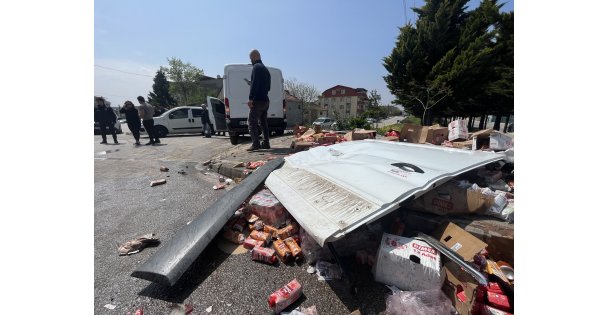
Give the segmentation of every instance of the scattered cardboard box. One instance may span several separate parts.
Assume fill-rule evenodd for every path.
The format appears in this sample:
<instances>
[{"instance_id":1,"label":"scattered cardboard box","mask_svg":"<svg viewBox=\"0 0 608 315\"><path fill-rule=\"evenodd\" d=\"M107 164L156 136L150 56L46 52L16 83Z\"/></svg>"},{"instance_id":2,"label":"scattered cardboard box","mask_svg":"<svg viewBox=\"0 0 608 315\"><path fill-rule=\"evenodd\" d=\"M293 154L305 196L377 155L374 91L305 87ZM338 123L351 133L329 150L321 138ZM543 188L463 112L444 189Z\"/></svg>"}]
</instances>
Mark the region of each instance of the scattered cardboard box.
<instances>
[{"instance_id":1,"label":"scattered cardboard box","mask_svg":"<svg viewBox=\"0 0 608 315\"><path fill-rule=\"evenodd\" d=\"M491 150L506 150L512 148L513 148L513 138L501 132L497 131L493 131L490 136L489 146Z\"/></svg>"},{"instance_id":2,"label":"scattered cardboard box","mask_svg":"<svg viewBox=\"0 0 608 315\"><path fill-rule=\"evenodd\" d=\"M290 147L291 151L295 153L296 152L307 150L313 146L314 144L313 142L297 141L293 141Z\"/></svg>"},{"instance_id":3,"label":"scattered cardboard box","mask_svg":"<svg viewBox=\"0 0 608 315\"><path fill-rule=\"evenodd\" d=\"M459 265L451 261L447 261L442 268L442 273L445 273L445 281L442 288L443 291L452 302L452 303L460 315L468 315L472 314L473 305L475 304L476 290L479 285L475 279L461 268Z\"/></svg>"},{"instance_id":4,"label":"scattered cardboard box","mask_svg":"<svg viewBox=\"0 0 608 315\"><path fill-rule=\"evenodd\" d=\"M412 143L430 143L438 145L444 142L448 137L449 129L446 127L442 127L438 124L431 126L421 126L413 124L404 124L400 133L400 141L404 141Z\"/></svg>"},{"instance_id":5,"label":"scattered cardboard box","mask_svg":"<svg viewBox=\"0 0 608 315\"><path fill-rule=\"evenodd\" d=\"M494 204L494 197L484 195L480 192L460 187L453 181L449 181L444 184L437 187L411 202L408 203L409 206L416 210L433 213L438 215L484 213Z\"/></svg>"},{"instance_id":6,"label":"scattered cardboard box","mask_svg":"<svg viewBox=\"0 0 608 315\"><path fill-rule=\"evenodd\" d=\"M394 285L400 289L410 291L426 290L440 288L442 284L441 273L441 262L440 253L423 241L384 233L378 251L373 269L374 277L375 281L390 285Z\"/></svg>"},{"instance_id":7,"label":"scattered cardboard box","mask_svg":"<svg viewBox=\"0 0 608 315\"><path fill-rule=\"evenodd\" d=\"M480 240L457 225L451 222L446 222L435 230L432 236L439 240L443 244L461 256L466 261L472 261L475 255L487 247L487 244Z\"/></svg>"}]
</instances>

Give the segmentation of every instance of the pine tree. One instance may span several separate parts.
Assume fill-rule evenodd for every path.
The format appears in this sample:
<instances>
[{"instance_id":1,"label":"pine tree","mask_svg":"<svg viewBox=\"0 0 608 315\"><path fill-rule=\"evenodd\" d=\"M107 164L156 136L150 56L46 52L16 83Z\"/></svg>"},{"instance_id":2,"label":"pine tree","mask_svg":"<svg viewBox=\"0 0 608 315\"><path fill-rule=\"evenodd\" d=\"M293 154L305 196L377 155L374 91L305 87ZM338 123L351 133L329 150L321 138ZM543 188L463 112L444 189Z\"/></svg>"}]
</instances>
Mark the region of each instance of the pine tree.
<instances>
[{"instance_id":1,"label":"pine tree","mask_svg":"<svg viewBox=\"0 0 608 315\"><path fill-rule=\"evenodd\" d=\"M177 103L171 95L169 91L169 83L164 72L162 69L157 71L155 78L154 76L153 92L149 92L148 99L149 104L155 106L159 106L165 108L171 108L177 105Z\"/></svg>"}]
</instances>

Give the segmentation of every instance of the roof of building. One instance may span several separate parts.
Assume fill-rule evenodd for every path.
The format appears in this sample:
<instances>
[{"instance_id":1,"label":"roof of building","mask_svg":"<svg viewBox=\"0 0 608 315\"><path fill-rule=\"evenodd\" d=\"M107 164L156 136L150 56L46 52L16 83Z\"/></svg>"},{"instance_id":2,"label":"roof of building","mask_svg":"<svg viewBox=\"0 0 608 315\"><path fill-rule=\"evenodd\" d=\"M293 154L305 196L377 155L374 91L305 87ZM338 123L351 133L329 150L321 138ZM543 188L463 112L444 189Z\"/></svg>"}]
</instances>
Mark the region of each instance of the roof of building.
<instances>
[{"instance_id":1,"label":"roof of building","mask_svg":"<svg viewBox=\"0 0 608 315\"><path fill-rule=\"evenodd\" d=\"M337 85L333 87L326 90L322 93L322 97L334 97L355 96L361 96L367 98L367 94L366 92L367 90L363 88L356 88L356 89L349 87L341 85ZM335 95L332 95L332 90L336 90L336 91ZM345 92L343 95L341 92L342 88L343 90L344 88Z\"/></svg>"}]
</instances>

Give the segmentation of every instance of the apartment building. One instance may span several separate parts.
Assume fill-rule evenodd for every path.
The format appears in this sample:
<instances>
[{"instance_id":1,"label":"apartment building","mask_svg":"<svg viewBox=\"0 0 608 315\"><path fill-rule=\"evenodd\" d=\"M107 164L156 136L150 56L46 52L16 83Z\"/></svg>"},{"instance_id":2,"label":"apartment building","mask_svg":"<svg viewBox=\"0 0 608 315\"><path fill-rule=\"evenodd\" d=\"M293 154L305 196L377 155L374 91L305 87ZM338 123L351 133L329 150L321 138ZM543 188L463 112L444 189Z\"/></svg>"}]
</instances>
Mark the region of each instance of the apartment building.
<instances>
[{"instance_id":1,"label":"apartment building","mask_svg":"<svg viewBox=\"0 0 608 315\"><path fill-rule=\"evenodd\" d=\"M337 85L324 91L319 98L320 110L320 116L324 116L336 119L349 119L355 117L359 117L369 106L369 100L367 96L367 90L363 88L353 88L341 85Z\"/></svg>"}]
</instances>

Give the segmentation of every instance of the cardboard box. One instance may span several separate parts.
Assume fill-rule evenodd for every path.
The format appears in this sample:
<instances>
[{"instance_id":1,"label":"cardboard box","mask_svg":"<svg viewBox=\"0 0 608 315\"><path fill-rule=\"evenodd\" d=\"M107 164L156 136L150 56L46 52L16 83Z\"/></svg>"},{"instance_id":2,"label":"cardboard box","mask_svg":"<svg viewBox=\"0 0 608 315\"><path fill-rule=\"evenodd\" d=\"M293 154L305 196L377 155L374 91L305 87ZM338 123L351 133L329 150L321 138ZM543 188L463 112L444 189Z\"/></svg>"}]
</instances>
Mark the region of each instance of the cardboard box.
<instances>
[{"instance_id":1,"label":"cardboard box","mask_svg":"<svg viewBox=\"0 0 608 315\"><path fill-rule=\"evenodd\" d=\"M398 236L384 233L378 251L373 269L375 282L376 281L386 284L394 285L403 290L413 291L438 289L442 286L440 253L423 241Z\"/></svg>"},{"instance_id":2,"label":"cardboard box","mask_svg":"<svg viewBox=\"0 0 608 315\"><path fill-rule=\"evenodd\" d=\"M352 140L358 140L371 139L375 139L376 135L376 131L374 130L367 130L361 129L359 130L354 130L352 133Z\"/></svg>"},{"instance_id":3,"label":"cardboard box","mask_svg":"<svg viewBox=\"0 0 608 315\"><path fill-rule=\"evenodd\" d=\"M449 131L450 130L446 127L442 127L438 125L434 125L429 127L428 126L426 139L425 142L427 143L431 143L437 145L441 145L444 141L448 139Z\"/></svg>"},{"instance_id":4,"label":"cardboard box","mask_svg":"<svg viewBox=\"0 0 608 315\"><path fill-rule=\"evenodd\" d=\"M455 148L463 149L467 149L472 150L473 148L473 144L474 144L473 140L468 140L464 141L456 141L452 142L452 146Z\"/></svg>"},{"instance_id":5,"label":"cardboard box","mask_svg":"<svg viewBox=\"0 0 608 315\"><path fill-rule=\"evenodd\" d=\"M416 210L428 212L440 215L459 214L485 213L494 203L494 197L484 195L480 192L464 188L459 187L455 181L448 181L448 182L429 191L412 202L407 203L409 206Z\"/></svg>"},{"instance_id":6,"label":"cardboard box","mask_svg":"<svg viewBox=\"0 0 608 315\"><path fill-rule=\"evenodd\" d=\"M489 145L491 150L506 150L512 148L513 148L513 138L512 138L505 134L501 132L495 131L493 131L490 136L490 141Z\"/></svg>"},{"instance_id":7,"label":"cardboard box","mask_svg":"<svg viewBox=\"0 0 608 315\"><path fill-rule=\"evenodd\" d=\"M450 261L445 263L441 273L445 273L445 281L442 288L443 291L452 302L452 303L460 315L471 315L474 303L475 303L476 291L479 285L473 277L460 268L456 263Z\"/></svg>"},{"instance_id":8,"label":"cardboard box","mask_svg":"<svg viewBox=\"0 0 608 315\"><path fill-rule=\"evenodd\" d=\"M412 124L404 124L401 130L400 135L400 141L405 141L411 143L422 143L426 142L426 132L424 135L422 134L424 129L423 126Z\"/></svg>"},{"instance_id":9,"label":"cardboard box","mask_svg":"<svg viewBox=\"0 0 608 315\"><path fill-rule=\"evenodd\" d=\"M447 127L442 127L438 124L431 126L423 126L412 124L404 124L400 133L400 141L406 140L404 141L411 143L430 143L439 145L448 138L449 130Z\"/></svg>"},{"instance_id":10,"label":"cardboard box","mask_svg":"<svg viewBox=\"0 0 608 315\"><path fill-rule=\"evenodd\" d=\"M453 121L448 124L449 131L448 140L451 141L458 139L463 139L467 140L468 138L468 130L466 125L466 121L458 119Z\"/></svg>"},{"instance_id":11,"label":"cardboard box","mask_svg":"<svg viewBox=\"0 0 608 315\"><path fill-rule=\"evenodd\" d=\"M446 222L433 232L432 236L439 240L443 244L458 254L466 261L472 261L474 257L478 252L487 247L488 245L452 222Z\"/></svg>"}]
</instances>

